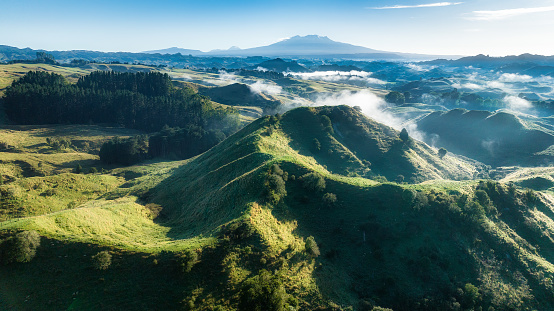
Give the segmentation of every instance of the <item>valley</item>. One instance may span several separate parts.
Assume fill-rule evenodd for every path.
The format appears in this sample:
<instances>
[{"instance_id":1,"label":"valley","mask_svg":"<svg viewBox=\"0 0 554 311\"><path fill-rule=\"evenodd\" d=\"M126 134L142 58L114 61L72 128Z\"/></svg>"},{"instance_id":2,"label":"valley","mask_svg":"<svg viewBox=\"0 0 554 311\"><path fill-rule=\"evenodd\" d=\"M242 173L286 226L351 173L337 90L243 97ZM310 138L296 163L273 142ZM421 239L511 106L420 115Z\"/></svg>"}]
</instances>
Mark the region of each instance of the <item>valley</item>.
<instances>
[{"instance_id":1,"label":"valley","mask_svg":"<svg viewBox=\"0 0 554 311\"><path fill-rule=\"evenodd\" d=\"M17 62L0 64L0 93L2 97L0 144L0 310L516 310L548 310L553 308L554 246L554 190L552 105L554 98L551 58L522 55L520 59L477 56L455 60L411 61L310 57L192 55L183 63L181 54L127 54L115 64L92 59L62 60L54 64Z\"/></svg>"}]
</instances>

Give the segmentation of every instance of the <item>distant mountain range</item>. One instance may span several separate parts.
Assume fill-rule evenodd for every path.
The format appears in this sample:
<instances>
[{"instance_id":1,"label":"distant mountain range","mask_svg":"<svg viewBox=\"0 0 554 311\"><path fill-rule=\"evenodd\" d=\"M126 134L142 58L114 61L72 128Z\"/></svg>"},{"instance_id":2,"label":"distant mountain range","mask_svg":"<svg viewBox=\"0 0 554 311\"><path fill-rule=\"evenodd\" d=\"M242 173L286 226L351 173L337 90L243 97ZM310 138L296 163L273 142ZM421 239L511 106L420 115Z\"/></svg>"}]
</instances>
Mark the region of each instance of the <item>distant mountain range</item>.
<instances>
[{"instance_id":1,"label":"distant mountain range","mask_svg":"<svg viewBox=\"0 0 554 311\"><path fill-rule=\"evenodd\" d=\"M265 46L243 49L235 47L225 50L214 50L207 52L203 52L198 50L184 49L174 47L160 50L146 51L143 53L156 54L154 53L168 54L180 53L184 55L205 56L231 56L240 57L255 56L278 57L326 57L345 58L368 59L399 60L428 60L440 58L453 59L457 59L462 56L448 55L430 55L403 53L399 53L377 50L351 44L334 41L325 36L311 35L305 36L296 36Z\"/></svg>"},{"instance_id":2,"label":"distant mountain range","mask_svg":"<svg viewBox=\"0 0 554 311\"><path fill-rule=\"evenodd\" d=\"M548 65L554 65L554 56L545 56L526 53L516 56L513 55L501 57L493 57L481 54L474 56L463 57L455 60L437 59L432 61L426 62L427 64L436 65L477 66L496 66L510 64L525 64Z\"/></svg>"},{"instance_id":3,"label":"distant mountain range","mask_svg":"<svg viewBox=\"0 0 554 311\"><path fill-rule=\"evenodd\" d=\"M434 65L467 66L502 66L508 64L531 64L538 68L533 68L535 74L550 74L553 68L545 67L554 65L554 56L547 56L524 54L518 56L492 57L481 55L466 57L454 55L432 55L390 52L377 50L345 43L334 41L325 36L309 35L307 36L296 36L266 46L243 49L234 46L225 50L218 49L207 52L194 49L187 49L175 47L138 53L126 52L106 52L83 50L55 51L38 50L0 45L0 62L7 62L17 60L36 60L36 52L46 52L53 55L56 60L62 63L67 63L75 59L102 62L115 62L142 63L173 66L213 67L238 68L251 66L272 58L301 58L344 59L374 61L386 60L391 61L428 61L424 64Z\"/></svg>"}]
</instances>

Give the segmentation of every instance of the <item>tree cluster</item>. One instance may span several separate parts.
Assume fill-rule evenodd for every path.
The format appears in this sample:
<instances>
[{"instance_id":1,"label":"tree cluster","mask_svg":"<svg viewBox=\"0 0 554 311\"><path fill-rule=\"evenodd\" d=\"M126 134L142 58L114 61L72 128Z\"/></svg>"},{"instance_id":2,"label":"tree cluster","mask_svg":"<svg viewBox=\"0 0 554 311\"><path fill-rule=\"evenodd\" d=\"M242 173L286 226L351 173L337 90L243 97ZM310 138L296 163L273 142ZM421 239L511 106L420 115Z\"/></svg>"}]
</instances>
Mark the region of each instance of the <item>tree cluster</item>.
<instances>
[{"instance_id":1,"label":"tree cluster","mask_svg":"<svg viewBox=\"0 0 554 311\"><path fill-rule=\"evenodd\" d=\"M160 131L152 134L148 137L145 135L132 137L127 139L115 137L102 145L99 155L101 161L107 164L111 164L130 165L138 163L149 158L162 157L166 157L174 159L186 159L205 152L225 139L226 135L220 130L207 130L199 126L192 125L185 128L173 128L165 127Z\"/></svg>"},{"instance_id":2,"label":"tree cluster","mask_svg":"<svg viewBox=\"0 0 554 311\"><path fill-rule=\"evenodd\" d=\"M166 125L176 127L217 125L226 126L225 120L234 110L215 108L208 97L198 95L192 88L177 88L173 86L169 76L158 72L138 73L94 72L87 76L81 77L76 84L69 84L62 75L37 71L28 73L6 89L4 97L5 110L11 121L21 124L77 124L100 123L121 125L125 127L153 132L158 131Z\"/></svg>"},{"instance_id":3,"label":"tree cluster","mask_svg":"<svg viewBox=\"0 0 554 311\"><path fill-rule=\"evenodd\" d=\"M138 163L146 159L148 155L148 140L146 136L136 136L128 139L122 139L118 137L114 137L113 139L103 144L99 153L100 160L104 163L109 164L115 164L130 165Z\"/></svg>"},{"instance_id":4,"label":"tree cluster","mask_svg":"<svg viewBox=\"0 0 554 311\"><path fill-rule=\"evenodd\" d=\"M204 152L225 139L226 135L220 130L207 130L198 126L191 125L185 128L165 128L161 131L150 136L148 152L149 156L154 157L164 157L169 156L181 159L186 159Z\"/></svg>"}]
</instances>

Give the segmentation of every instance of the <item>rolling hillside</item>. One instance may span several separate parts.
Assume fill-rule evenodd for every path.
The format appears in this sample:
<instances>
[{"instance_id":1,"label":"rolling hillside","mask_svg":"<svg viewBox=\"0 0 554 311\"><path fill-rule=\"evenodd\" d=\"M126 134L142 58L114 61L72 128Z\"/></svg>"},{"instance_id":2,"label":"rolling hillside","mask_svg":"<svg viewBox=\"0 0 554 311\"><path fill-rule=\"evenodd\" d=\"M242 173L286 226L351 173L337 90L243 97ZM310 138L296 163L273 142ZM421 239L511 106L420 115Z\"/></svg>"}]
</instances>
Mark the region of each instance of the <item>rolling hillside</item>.
<instances>
[{"instance_id":1,"label":"rolling hillside","mask_svg":"<svg viewBox=\"0 0 554 311\"><path fill-rule=\"evenodd\" d=\"M270 95L257 93L255 92L247 85L239 83L235 83L230 85L219 87L201 87L198 89L198 93L209 97L214 101L229 106L243 106L260 107L267 113L276 110L281 104L281 102Z\"/></svg>"},{"instance_id":2,"label":"rolling hillside","mask_svg":"<svg viewBox=\"0 0 554 311\"><path fill-rule=\"evenodd\" d=\"M418 128L432 137L437 147L444 147L450 151L473 158L492 166L513 165L534 165L552 162L552 158L548 149L554 142L554 136L549 132L529 126L515 115L508 112L501 112L493 113L486 111L470 111L463 109L456 109L446 112L433 112L417 122Z\"/></svg>"},{"instance_id":3,"label":"rolling hillside","mask_svg":"<svg viewBox=\"0 0 554 311\"><path fill-rule=\"evenodd\" d=\"M73 208L31 217L17 217L0 223L4 248L13 234L21 230L36 230L43 238L35 259L28 263L14 263L0 267L0 308L44 309L217 310L380 310L377 306L401 310L493 310L550 309L554 307L552 284L554 255L552 251L554 231L552 198L544 194L518 190L514 185L470 180L455 182L440 178L469 178L477 171L474 164L449 155L440 159L430 147L411 139L400 140L398 132L365 117L351 107L339 106L295 109L281 116L267 116L254 122L200 156L181 162L162 162L112 170L110 176L124 177L125 181L96 199ZM103 250L111 252L113 262L106 270L94 269L91 257ZM407 180L427 180L421 184L383 183L378 174L389 176L405 175ZM34 280L37 275L41 276L40 285Z\"/></svg>"}]
</instances>

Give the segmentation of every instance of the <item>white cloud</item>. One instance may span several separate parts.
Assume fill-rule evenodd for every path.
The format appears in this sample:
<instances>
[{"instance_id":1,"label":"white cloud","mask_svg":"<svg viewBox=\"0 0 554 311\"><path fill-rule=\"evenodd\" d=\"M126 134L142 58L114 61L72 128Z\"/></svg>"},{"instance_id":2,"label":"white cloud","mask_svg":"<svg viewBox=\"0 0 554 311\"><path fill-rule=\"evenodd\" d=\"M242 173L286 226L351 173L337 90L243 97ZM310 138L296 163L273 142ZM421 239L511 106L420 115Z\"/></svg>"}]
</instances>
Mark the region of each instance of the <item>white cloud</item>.
<instances>
[{"instance_id":1,"label":"white cloud","mask_svg":"<svg viewBox=\"0 0 554 311\"><path fill-rule=\"evenodd\" d=\"M315 106L328 106L347 105L352 107L359 106L365 115L379 122L399 130L406 128L411 136L419 140L423 140L425 138L425 134L418 131L416 123L409 123L405 120L395 115L387 110L388 106L384 100L376 95L366 90L363 90L358 92L344 91L339 93L320 95L315 101Z\"/></svg>"},{"instance_id":2,"label":"white cloud","mask_svg":"<svg viewBox=\"0 0 554 311\"><path fill-rule=\"evenodd\" d=\"M504 101L507 105L508 108L513 110L520 111L526 111L532 108L532 103L522 98L515 96L505 96Z\"/></svg>"},{"instance_id":3,"label":"white cloud","mask_svg":"<svg viewBox=\"0 0 554 311\"><path fill-rule=\"evenodd\" d=\"M223 80L224 81L236 81L237 79L235 73L229 73L223 70L220 70L219 73L219 79Z\"/></svg>"},{"instance_id":4,"label":"white cloud","mask_svg":"<svg viewBox=\"0 0 554 311\"><path fill-rule=\"evenodd\" d=\"M464 2L441 2L437 3L426 4L414 5L396 5L392 6L376 7L370 7L367 9L375 9L379 10L384 9L397 9L418 8L439 7L440 7L456 5L462 4Z\"/></svg>"},{"instance_id":5,"label":"white cloud","mask_svg":"<svg viewBox=\"0 0 554 311\"><path fill-rule=\"evenodd\" d=\"M253 84L249 85L250 89L255 92L260 94L261 93L272 95L276 95L281 93L282 91L282 87L278 85L273 84L265 83L261 81L258 81Z\"/></svg>"},{"instance_id":6,"label":"white cloud","mask_svg":"<svg viewBox=\"0 0 554 311\"><path fill-rule=\"evenodd\" d=\"M328 106L347 105L352 107L357 106L361 107L363 113L379 122L383 123L390 126L397 127L401 122L400 120L390 113L386 112L385 109L387 105L383 99L372 93L364 90L359 92L343 91L339 93L320 95L315 101L315 106Z\"/></svg>"},{"instance_id":7,"label":"white cloud","mask_svg":"<svg viewBox=\"0 0 554 311\"><path fill-rule=\"evenodd\" d=\"M532 79L532 77L528 75L523 75L512 73L505 73L500 76L499 81L504 82L530 82Z\"/></svg>"},{"instance_id":8,"label":"white cloud","mask_svg":"<svg viewBox=\"0 0 554 311\"><path fill-rule=\"evenodd\" d=\"M351 80L356 81L364 81L369 84L385 84L386 82L375 78L371 78L371 73L363 71L351 71L347 72L337 71L316 71L318 72L300 73L289 73L289 75L302 79L307 80L320 80L330 82L347 81Z\"/></svg>"},{"instance_id":9,"label":"white cloud","mask_svg":"<svg viewBox=\"0 0 554 311\"><path fill-rule=\"evenodd\" d=\"M421 72L426 72L436 68L438 66L431 66L419 65L411 63L404 65L410 69Z\"/></svg>"},{"instance_id":10,"label":"white cloud","mask_svg":"<svg viewBox=\"0 0 554 311\"><path fill-rule=\"evenodd\" d=\"M476 90L480 90L484 89L484 87L475 83L456 83L452 84L452 87L459 89L465 89Z\"/></svg>"},{"instance_id":11,"label":"white cloud","mask_svg":"<svg viewBox=\"0 0 554 311\"><path fill-rule=\"evenodd\" d=\"M507 88L505 84L501 82L497 81L488 81L487 83L486 81L486 86L490 88L494 88L504 90L508 89Z\"/></svg>"},{"instance_id":12,"label":"white cloud","mask_svg":"<svg viewBox=\"0 0 554 311\"><path fill-rule=\"evenodd\" d=\"M548 6L546 7L525 8L507 9L502 10L482 11L473 11L473 16L468 17L468 19L473 20L500 20L518 16L527 14L554 11L554 6Z\"/></svg>"}]
</instances>

